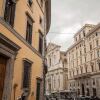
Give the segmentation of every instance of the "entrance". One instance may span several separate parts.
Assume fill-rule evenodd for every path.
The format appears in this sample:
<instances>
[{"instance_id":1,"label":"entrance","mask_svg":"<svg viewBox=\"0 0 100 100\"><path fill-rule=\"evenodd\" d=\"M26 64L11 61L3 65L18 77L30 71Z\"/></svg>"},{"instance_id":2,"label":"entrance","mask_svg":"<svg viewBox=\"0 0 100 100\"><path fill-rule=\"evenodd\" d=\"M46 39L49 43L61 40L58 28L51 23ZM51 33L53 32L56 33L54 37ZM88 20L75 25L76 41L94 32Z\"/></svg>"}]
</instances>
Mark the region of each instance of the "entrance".
<instances>
[{"instance_id":1,"label":"entrance","mask_svg":"<svg viewBox=\"0 0 100 100\"><path fill-rule=\"evenodd\" d=\"M82 94L84 97L85 93L84 84L82 84Z\"/></svg>"},{"instance_id":2,"label":"entrance","mask_svg":"<svg viewBox=\"0 0 100 100\"><path fill-rule=\"evenodd\" d=\"M0 55L0 100L2 100L3 91L4 87L4 82L5 78L6 68L7 58L3 56Z\"/></svg>"}]
</instances>

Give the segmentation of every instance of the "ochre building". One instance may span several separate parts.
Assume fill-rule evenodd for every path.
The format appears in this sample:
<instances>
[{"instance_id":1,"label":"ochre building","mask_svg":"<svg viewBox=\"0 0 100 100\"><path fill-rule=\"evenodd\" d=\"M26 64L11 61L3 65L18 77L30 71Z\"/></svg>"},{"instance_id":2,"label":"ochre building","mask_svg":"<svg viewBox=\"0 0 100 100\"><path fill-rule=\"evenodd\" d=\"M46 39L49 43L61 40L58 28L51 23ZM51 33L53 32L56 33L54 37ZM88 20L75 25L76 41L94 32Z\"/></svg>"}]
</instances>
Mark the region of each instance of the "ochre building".
<instances>
[{"instance_id":1,"label":"ochre building","mask_svg":"<svg viewBox=\"0 0 100 100\"><path fill-rule=\"evenodd\" d=\"M44 100L44 74L46 69L46 65L44 63L45 50L46 42L45 38L47 33L48 33L50 27L51 15L51 1L49 0L0 0L0 100Z\"/></svg>"}]
</instances>

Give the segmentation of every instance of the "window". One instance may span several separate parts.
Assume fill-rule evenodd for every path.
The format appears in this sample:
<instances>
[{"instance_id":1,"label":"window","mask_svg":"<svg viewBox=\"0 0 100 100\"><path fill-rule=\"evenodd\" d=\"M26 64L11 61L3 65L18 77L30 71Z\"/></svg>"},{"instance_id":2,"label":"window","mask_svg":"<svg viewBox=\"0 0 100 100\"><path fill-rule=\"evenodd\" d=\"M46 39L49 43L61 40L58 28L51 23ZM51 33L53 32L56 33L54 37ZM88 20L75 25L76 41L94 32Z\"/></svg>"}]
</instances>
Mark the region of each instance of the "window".
<instances>
[{"instance_id":1,"label":"window","mask_svg":"<svg viewBox=\"0 0 100 100\"><path fill-rule=\"evenodd\" d=\"M87 94L85 95L90 96L89 88L87 88Z\"/></svg>"},{"instance_id":2,"label":"window","mask_svg":"<svg viewBox=\"0 0 100 100\"><path fill-rule=\"evenodd\" d=\"M92 45L90 43L90 50L92 50Z\"/></svg>"},{"instance_id":3,"label":"window","mask_svg":"<svg viewBox=\"0 0 100 100\"><path fill-rule=\"evenodd\" d=\"M43 0L41 0L41 7L43 7Z\"/></svg>"},{"instance_id":4,"label":"window","mask_svg":"<svg viewBox=\"0 0 100 100\"><path fill-rule=\"evenodd\" d=\"M81 69L81 75L83 72L83 67L79 68Z\"/></svg>"},{"instance_id":5,"label":"window","mask_svg":"<svg viewBox=\"0 0 100 100\"><path fill-rule=\"evenodd\" d=\"M85 63L86 61L86 55L85 57Z\"/></svg>"},{"instance_id":6,"label":"window","mask_svg":"<svg viewBox=\"0 0 100 100\"><path fill-rule=\"evenodd\" d=\"M74 75L74 69L73 71L73 77Z\"/></svg>"},{"instance_id":7,"label":"window","mask_svg":"<svg viewBox=\"0 0 100 100\"><path fill-rule=\"evenodd\" d=\"M99 50L97 50L97 57L100 57Z\"/></svg>"},{"instance_id":8,"label":"window","mask_svg":"<svg viewBox=\"0 0 100 100\"><path fill-rule=\"evenodd\" d=\"M17 0L6 0L5 11L4 16L4 20L10 24L12 27L14 25L15 11L16 6L16 2L15 1Z\"/></svg>"},{"instance_id":9,"label":"window","mask_svg":"<svg viewBox=\"0 0 100 100\"><path fill-rule=\"evenodd\" d=\"M58 77L58 82L60 88L60 74Z\"/></svg>"},{"instance_id":10,"label":"window","mask_svg":"<svg viewBox=\"0 0 100 100\"><path fill-rule=\"evenodd\" d=\"M79 33L79 39L81 39L81 35Z\"/></svg>"},{"instance_id":11,"label":"window","mask_svg":"<svg viewBox=\"0 0 100 100\"><path fill-rule=\"evenodd\" d=\"M79 72L77 68L77 76Z\"/></svg>"},{"instance_id":12,"label":"window","mask_svg":"<svg viewBox=\"0 0 100 100\"><path fill-rule=\"evenodd\" d=\"M98 63L99 69L100 71L100 62Z\"/></svg>"},{"instance_id":13,"label":"window","mask_svg":"<svg viewBox=\"0 0 100 100\"><path fill-rule=\"evenodd\" d=\"M56 55L54 55L54 64L56 64Z\"/></svg>"},{"instance_id":14,"label":"window","mask_svg":"<svg viewBox=\"0 0 100 100\"><path fill-rule=\"evenodd\" d=\"M69 74L71 78L71 71L69 71Z\"/></svg>"},{"instance_id":15,"label":"window","mask_svg":"<svg viewBox=\"0 0 100 100\"><path fill-rule=\"evenodd\" d=\"M36 96L36 100L40 100L41 87L41 79L37 79L37 91Z\"/></svg>"},{"instance_id":16,"label":"window","mask_svg":"<svg viewBox=\"0 0 100 100\"><path fill-rule=\"evenodd\" d=\"M87 82L87 87L89 84L88 83L88 79Z\"/></svg>"},{"instance_id":17,"label":"window","mask_svg":"<svg viewBox=\"0 0 100 100\"><path fill-rule=\"evenodd\" d=\"M96 96L96 88L93 88L93 96Z\"/></svg>"},{"instance_id":18,"label":"window","mask_svg":"<svg viewBox=\"0 0 100 100\"><path fill-rule=\"evenodd\" d=\"M80 57L80 62L82 65L82 57Z\"/></svg>"},{"instance_id":19,"label":"window","mask_svg":"<svg viewBox=\"0 0 100 100\"><path fill-rule=\"evenodd\" d=\"M79 81L78 83L78 87L80 85Z\"/></svg>"},{"instance_id":20,"label":"window","mask_svg":"<svg viewBox=\"0 0 100 100\"><path fill-rule=\"evenodd\" d=\"M92 61L92 56L93 56L91 52L90 57L91 55L91 59Z\"/></svg>"},{"instance_id":21,"label":"window","mask_svg":"<svg viewBox=\"0 0 100 100\"><path fill-rule=\"evenodd\" d=\"M31 83L31 63L30 63L26 61L24 61L24 65L23 78L23 88L29 88Z\"/></svg>"},{"instance_id":22,"label":"window","mask_svg":"<svg viewBox=\"0 0 100 100\"><path fill-rule=\"evenodd\" d=\"M78 93L76 94L80 95L80 89L78 89Z\"/></svg>"},{"instance_id":23,"label":"window","mask_svg":"<svg viewBox=\"0 0 100 100\"><path fill-rule=\"evenodd\" d=\"M33 23L32 19L28 16L27 17L27 22L26 35L26 40L30 45L32 42L32 33Z\"/></svg>"},{"instance_id":24,"label":"window","mask_svg":"<svg viewBox=\"0 0 100 100\"><path fill-rule=\"evenodd\" d=\"M40 33L39 36L39 51L41 55L43 52L43 36L41 32L38 33Z\"/></svg>"},{"instance_id":25,"label":"window","mask_svg":"<svg viewBox=\"0 0 100 100\"><path fill-rule=\"evenodd\" d=\"M85 38L85 31L83 31L83 35Z\"/></svg>"},{"instance_id":26,"label":"window","mask_svg":"<svg viewBox=\"0 0 100 100\"><path fill-rule=\"evenodd\" d=\"M93 85L95 85L95 79L93 79Z\"/></svg>"},{"instance_id":27,"label":"window","mask_svg":"<svg viewBox=\"0 0 100 100\"><path fill-rule=\"evenodd\" d=\"M96 33L96 36L98 36L98 33Z\"/></svg>"},{"instance_id":28,"label":"window","mask_svg":"<svg viewBox=\"0 0 100 100\"><path fill-rule=\"evenodd\" d=\"M92 73L94 70L94 66L92 64L91 67Z\"/></svg>"},{"instance_id":29,"label":"window","mask_svg":"<svg viewBox=\"0 0 100 100\"><path fill-rule=\"evenodd\" d=\"M86 48L84 48L84 53L86 53Z\"/></svg>"},{"instance_id":30,"label":"window","mask_svg":"<svg viewBox=\"0 0 100 100\"><path fill-rule=\"evenodd\" d=\"M97 39L96 41L96 46L100 45L99 44L99 41Z\"/></svg>"},{"instance_id":31,"label":"window","mask_svg":"<svg viewBox=\"0 0 100 100\"><path fill-rule=\"evenodd\" d=\"M33 4L32 0L28 0L29 5L32 6L32 2Z\"/></svg>"},{"instance_id":32,"label":"window","mask_svg":"<svg viewBox=\"0 0 100 100\"><path fill-rule=\"evenodd\" d=\"M85 68L86 74L88 71L87 70L87 66L85 66Z\"/></svg>"},{"instance_id":33,"label":"window","mask_svg":"<svg viewBox=\"0 0 100 100\"><path fill-rule=\"evenodd\" d=\"M80 50L80 55L81 57L82 53Z\"/></svg>"},{"instance_id":34,"label":"window","mask_svg":"<svg viewBox=\"0 0 100 100\"><path fill-rule=\"evenodd\" d=\"M77 38L76 36L76 40L77 42Z\"/></svg>"},{"instance_id":35,"label":"window","mask_svg":"<svg viewBox=\"0 0 100 100\"><path fill-rule=\"evenodd\" d=\"M43 27L43 22L41 17L40 16L39 22L42 27Z\"/></svg>"},{"instance_id":36,"label":"window","mask_svg":"<svg viewBox=\"0 0 100 100\"><path fill-rule=\"evenodd\" d=\"M56 85L56 81L54 76L54 89Z\"/></svg>"},{"instance_id":37,"label":"window","mask_svg":"<svg viewBox=\"0 0 100 100\"><path fill-rule=\"evenodd\" d=\"M49 60L49 64L51 67L51 57Z\"/></svg>"}]
</instances>

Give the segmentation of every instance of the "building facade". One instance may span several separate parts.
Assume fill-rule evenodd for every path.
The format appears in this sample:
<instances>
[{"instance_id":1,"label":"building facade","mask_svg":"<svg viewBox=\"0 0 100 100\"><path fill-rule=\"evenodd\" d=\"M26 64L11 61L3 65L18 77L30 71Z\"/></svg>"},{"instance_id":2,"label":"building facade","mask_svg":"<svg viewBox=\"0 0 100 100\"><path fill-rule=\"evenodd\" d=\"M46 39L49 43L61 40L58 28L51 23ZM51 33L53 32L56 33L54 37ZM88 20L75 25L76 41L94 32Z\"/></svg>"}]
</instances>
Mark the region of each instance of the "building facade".
<instances>
[{"instance_id":1,"label":"building facade","mask_svg":"<svg viewBox=\"0 0 100 100\"><path fill-rule=\"evenodd\" d=\"M96 25L85 24L76 34L75 33L74 40L75 40L73 45L67 50L68 69L68 74L69 84L68 88L71 90L76 91L78 95L92 96L96 96L100 97L100 24Z\"/></svg>"},{"instance_id":2,"label":"building facade","mask_svg":"<svg viewBox=\"0 0 100 100\"><path fill-rule=\"evenodd\" d=\"M46 43L45 39L46 35L48 32L50 27L51 15L51 1L49 0L0 0L0 100L44 100L44 76L43 78L45 71L46 67L44 63L45 49Z\"/></svg>"},{"instance_id":3,"label":"building facade","mask_svg":"<svg viewBox=\"0 0 100 100\"><path fill-rule=\"evenodd\" d=\"M67 81L68 77L67 73L68 75L67 71L68 73L67 64L67 60L65 54L65 53L60 51L60 46L52 43L49 43L47 50L47 56L46 54L47 61L48 71L46 75L46 95L52 95L50 94L62 91L67 90L67 85L68 87Z\"/></svg>"}]
</instances>

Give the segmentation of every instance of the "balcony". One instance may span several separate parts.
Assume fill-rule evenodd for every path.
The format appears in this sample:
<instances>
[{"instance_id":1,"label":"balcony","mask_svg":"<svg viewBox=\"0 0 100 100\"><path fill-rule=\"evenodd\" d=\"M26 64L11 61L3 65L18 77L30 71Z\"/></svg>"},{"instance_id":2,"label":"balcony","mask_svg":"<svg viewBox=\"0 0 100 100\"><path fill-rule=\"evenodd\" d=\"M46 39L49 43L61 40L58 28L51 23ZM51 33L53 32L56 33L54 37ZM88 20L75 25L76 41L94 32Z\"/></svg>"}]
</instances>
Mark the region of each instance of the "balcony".
<instances>
[{"instance_id":1,"label":"balcony","mask_svg":"<svg viewBox=\"0 0 100 100\"><path fill-rule=\"evenodd\" d=\"M75 80L80 79L90 78L91 74L90 72L81 74L77 75L74 75L74 78Z\"/></svg>"}]
</instances>

